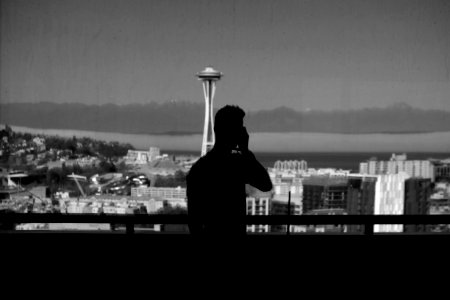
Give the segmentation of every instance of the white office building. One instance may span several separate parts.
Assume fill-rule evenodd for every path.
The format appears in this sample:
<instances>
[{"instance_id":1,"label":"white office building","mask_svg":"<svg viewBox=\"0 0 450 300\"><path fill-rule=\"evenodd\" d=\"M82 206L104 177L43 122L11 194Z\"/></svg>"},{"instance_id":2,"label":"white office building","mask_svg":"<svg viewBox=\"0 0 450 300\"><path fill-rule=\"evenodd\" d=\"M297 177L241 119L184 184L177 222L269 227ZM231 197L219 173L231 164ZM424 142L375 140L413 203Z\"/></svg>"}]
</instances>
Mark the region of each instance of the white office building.
<instances>
[{"instance_id":1,"label":"white office building","mask_svg":"<svg viewBox=\"0 0 450 300\"><path fill-rule=\"evenodd\" d=\"M410 176L405 172L401 172L397 174L377 175L377 182L375 188L375 192L374 215L400 215L404 214L405 185L405 181L412 176ZM403 232L403 224L376 224L374 227L374 232Z\"/></svg>"},{"instance_id":2,"label":"white office building","mask_svg":"<svg viewBox=\"0 0 450 300\"><path fill-rule=\"evenodd\" d=\"M284 171L305 171L308 169L307 164L307 162L303 160L299 161L297 160L281 161L279 160L275 162L274 167L275 170Z\"/></svg>"},{"instance_id":3,"label":"white office building","mask_svg":"<svg viewBox=\"0 0 450 300\"><path fill-rule=\"evenodd\" d=\"M129 149L127 154L124 158L126 164L146 164L154 161L160 158L160 149L156 147L151 147L150 146L149 151L144 151L130 150Z\"/></svg>"},{"instance_id":4,"label":"white office building","mask_svg":"<svg viewBox=\"0 0 450 300\"><path fill-rule=\"evenodd\" d=\"M405 172L411 177L425 178L430 179L434 182L435 178L435 168L432 162L427 160L407 160L406 154L400 155L392 154L392 155L389 161L380 161L373 159L366 162L360 163L360 173L363 174L375 175L392 174L397 174L401 172Z\"/></svg>"}]
</instances>

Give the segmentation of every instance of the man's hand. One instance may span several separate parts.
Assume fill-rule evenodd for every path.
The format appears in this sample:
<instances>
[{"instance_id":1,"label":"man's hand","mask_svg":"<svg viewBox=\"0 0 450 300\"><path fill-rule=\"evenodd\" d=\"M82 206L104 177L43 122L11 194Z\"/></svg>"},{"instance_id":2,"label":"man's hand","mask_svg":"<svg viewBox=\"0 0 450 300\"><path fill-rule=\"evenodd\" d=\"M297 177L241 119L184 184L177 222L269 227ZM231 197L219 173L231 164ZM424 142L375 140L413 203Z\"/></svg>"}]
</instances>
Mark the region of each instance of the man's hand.
<instances>
[{"instance_id":1,"label":"man's hand","mask_svg":"<svg viewBox=\"0 0 450 300\"><path fill-rule=\"evenodd\" d=\"M240 136L239 140L238 147L241 152L247 152L248 150L249 139L249 135L246 129L246 127L242 127L241 135Z\"/></svg>"}]
</instances>

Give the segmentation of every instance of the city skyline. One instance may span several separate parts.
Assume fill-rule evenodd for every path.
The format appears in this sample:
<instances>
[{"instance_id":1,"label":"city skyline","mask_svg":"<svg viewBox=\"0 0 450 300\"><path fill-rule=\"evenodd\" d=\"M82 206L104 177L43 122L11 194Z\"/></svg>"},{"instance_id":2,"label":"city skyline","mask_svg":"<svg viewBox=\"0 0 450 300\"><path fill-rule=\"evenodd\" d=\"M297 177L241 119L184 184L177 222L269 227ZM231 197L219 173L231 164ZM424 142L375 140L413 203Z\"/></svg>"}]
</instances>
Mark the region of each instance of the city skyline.
<instances>
[{"instance_id":1,"label":"city skyline","mask_svg":"<svg viewBox=\"0 0 450 300\"><path fill-rule=\"evenodd\" d=\"M199 156L183 154L161 154L159 148L151 147L144 151L134 151L130 145L114 143L105 144L97 140L15 134L10 127L2 132L0 149L8 160L6 167L1 167L1 186L2 198L0 210L22 213L58 214L110 215L174 214L187 213L187 190L186 174ZM416 153L410 156L406 153L392 154L389 159L384 153L378 160L371 152L363 155L357 153L341 155L336 153L309 155L300 153L287 155L282 153L261 157L261 163L267 171L273 188L264 192L246 185L247 215L401 215L448 215L450 159L442 157L438 158ZM294 233L360 233L364 234L402 232L410 234L448 232L448 226L424 226L419 223L400 225L374 225L372 229L367 230L358 225L344 226L327 225L305 226L299 224L254 226L249 223L246 231L250 233ZM50 221L29 222L8 228L15 230L43 230L47 231L82 230L126 231L129 235L134 232L134 227L119 227L114 221L102 222L102 225L72 223L64 224L46 219ZM170 227L172 226L136 226L136 231L177 232L189 233L186 226ZM345 167L349 162L355 167L359 163L359 170ZM340 162L341 167L337 168L336 162ZM267 167L267 159L272 160Z\"/></svg>"},{"instance_id":2,"label":"city skyline","mask_svg":"<svg viewBox=\"0 0 450 300\"><path fill-rule=\"evenodd\" d=\"M400 102L424 109L450 110L450 21L447 17L450 13L450 3L442 1L171 1L60 1L46 0L38 2L20 1L1 1L1 69L0 86L2 103L51 101L57 103L114 104L147 103L152 101L183 100L203 103L201 87L194 74L210 64L224 73L215 101L216 108L227 104L237 104L248 110L270 109L284 105L300 111L311 109L325 110L382 107Z\"/></svg>"}]
</instances>

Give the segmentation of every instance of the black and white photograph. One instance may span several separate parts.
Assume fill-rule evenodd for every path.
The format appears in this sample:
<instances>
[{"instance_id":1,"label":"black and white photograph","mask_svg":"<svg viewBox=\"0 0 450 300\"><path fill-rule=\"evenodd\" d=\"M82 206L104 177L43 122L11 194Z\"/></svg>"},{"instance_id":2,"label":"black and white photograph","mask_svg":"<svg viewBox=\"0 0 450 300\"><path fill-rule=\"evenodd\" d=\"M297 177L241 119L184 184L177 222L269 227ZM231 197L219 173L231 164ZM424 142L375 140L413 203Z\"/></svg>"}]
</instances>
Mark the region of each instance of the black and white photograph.
<instances>
[{"instance_id":1,"label":"black and white photograph","mask_svg":"<svg viewBox=\"0 0 450 300\"><path fill-rule=\"evenodd\" d=\"M179 248L211 240L230 245L253 242L260 247L298 245L298 251L319 241L329 246L363 242L419 246L425 241L441 245L450 238L450 0L46 0L0 0L0 240L48 243L63 240L75 244L99 240L116 245L128 241L149 245L175 243Z\"/></svg>"}]
</instances>

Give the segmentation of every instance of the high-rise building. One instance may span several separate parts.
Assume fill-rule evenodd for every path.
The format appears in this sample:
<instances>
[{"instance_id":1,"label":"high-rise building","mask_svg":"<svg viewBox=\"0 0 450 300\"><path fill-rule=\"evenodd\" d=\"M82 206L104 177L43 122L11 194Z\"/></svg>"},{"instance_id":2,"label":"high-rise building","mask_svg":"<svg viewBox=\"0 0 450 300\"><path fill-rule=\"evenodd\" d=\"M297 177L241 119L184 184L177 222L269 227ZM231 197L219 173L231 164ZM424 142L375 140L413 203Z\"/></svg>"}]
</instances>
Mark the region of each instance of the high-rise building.
<instances>
[{"instance_id":1,"label":"high-rise building","mask_svg":"<svg viewBox=\"0 0 450 300\"><path fill-rule=\"evenodd\" d=\"M428 214L429 208L429 202L432 191L432 183L430 179L414 178L410 178L405 181L405 184L404 215L424 215ZM426 232L428 227L426 224L409 224L404 226L404 232L409 232L413 233L422 232Z\"/></svg>"},{"instance_id":2,"label":"high-rise building","mask_svg":"<svg viewBox=\"0 0 450 300\"><path fill-rule=\"evenodd\" d=\"M362 176L358 177L354 176L349 177L348 194L348 198L346 210L350 215L374 215L375 190L377 179L377 176Z\"/></svg>"},{"instance_id":3,"label":"high-rise building","mask_svg":"<svg viewBox=\"0 0 450 300\"><path fill-rule=\"evenodd\" d=\"M374 215L402 215L404 212L405 186L405 181L410 177L406 172L401 172L397 174L378 175L377 179L375 196L374 211ZM403 224L374 224L374 232L403 232Z\"/></svg>"},{"instance_id":4,"label":"high-rise building","mask_svg":"<svg viewBox=\"0 0 450 300\"><path fill-rule=\"evenodd\" d=\"M303 199L302 203L303 213L304 214L312 210L323 209L345 209L347 205L346 203L348 190L348 178L344 177L313 176L312 176L303 180Z\"/></svg>"},{"instance_id":5,"label":"high-rise building","mask_svg":"<svg viewBox=\"0 0 450 300\"><path fill-rule=\"evenodd\" d=\"M346 212L350 215L374 215L375 191L377 177L372 175L358 176L354 175L349 178ZM364 230L363 225L350 225L347 227L349 232L361 232Z\"/></svg>"},{"instance_id":6,"label":"high-rise building","mask_svg":"<svg viewBox=\"0 0 450 300\"><path fill-rule=\"evenodd\" d=\"M429 201L432 189L432 184L430 179L416 178L411 178L404 172L398 174L380 175L359 175L355 174L349 178L349 187L347 203L347 209L348 214L364 215L377 214L389 215L394 214L413 214L424 215L428 213L429 207ZM376 232L421 232L425 231L427 227L423 225L402 225L388 224L382 225L376 224L374 230ZM348 232L362 232L364 226L360 225L352 225L348 227Z\"/></svg>"}]
</instances>

